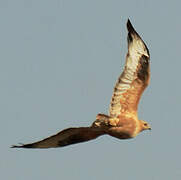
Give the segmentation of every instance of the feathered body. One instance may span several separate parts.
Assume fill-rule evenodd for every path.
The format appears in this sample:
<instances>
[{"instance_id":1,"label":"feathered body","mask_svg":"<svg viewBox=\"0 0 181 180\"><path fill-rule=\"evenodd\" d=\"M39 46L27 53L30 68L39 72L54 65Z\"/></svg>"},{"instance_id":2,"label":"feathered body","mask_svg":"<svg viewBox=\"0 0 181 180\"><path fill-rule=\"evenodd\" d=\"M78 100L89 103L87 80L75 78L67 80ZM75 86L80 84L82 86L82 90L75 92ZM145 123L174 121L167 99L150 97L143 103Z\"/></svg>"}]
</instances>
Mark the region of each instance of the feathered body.
<instances>
[{"instance_id":1,"label":"feathered body","mask_svg":"<svg viewBox=\"0 0 181 180\"><path fill-rule=\"evenodd\" d=\"M96 117L96 119L90 127L69 128L62 131L57 134L40 141L33 143L20 145L11 147L18 148L44 148L61 147L77 143L88 141L96 138L100 136L105 134L121 139L126 139L133 138L143 130L151 129L148 123L142 120L139 120L137 114L138 104L142 94L146 87L148 86L150 78L150 57L148 49L143 41L131 24L132 23L128 20L127 24L128 34L128 53L127 53L125 66L123 71L116 83L112 97L109 110L109 115L99 114Z\"/></svg>"}]
</instances>

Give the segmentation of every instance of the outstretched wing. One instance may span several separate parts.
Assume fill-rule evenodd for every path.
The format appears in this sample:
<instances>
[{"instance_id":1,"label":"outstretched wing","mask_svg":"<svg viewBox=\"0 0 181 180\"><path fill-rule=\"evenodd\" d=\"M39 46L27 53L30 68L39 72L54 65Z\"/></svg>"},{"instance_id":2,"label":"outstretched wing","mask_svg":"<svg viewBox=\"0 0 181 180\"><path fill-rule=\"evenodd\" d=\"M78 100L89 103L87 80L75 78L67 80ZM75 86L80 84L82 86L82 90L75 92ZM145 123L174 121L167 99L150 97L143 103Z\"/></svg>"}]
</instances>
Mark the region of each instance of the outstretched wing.
<instances>
[{"instance_id":1,"label":"outstretched wing","mask_svg":"<svg viewBox=\"0 0 181 180\"><path fill-rule=\"evenodd\" d=\"M145 44L133 27L130 21L128 20L127 24L128 34L127 41L128 39L128 52L126 57L126 61L123 73L122 73L117 82L115 86L114 91L110 105L110 110L109 108L110 116L115 117L116 117L123 113L131 113L136 115L137 113L137 109L140 97L144 90L147 86L149 83L150 76L149 59L149 51Z\"/></svg>"},{"instance_id":2,"label":"outstretched wing","mask_svg":"<svg viewBox=\"0 0 181 180\"><path fill-rule=\"evenodd\" d=\"M105 134L97 128L89 127L81 127L79 128L69 128L62 131L57 134L40 141L33 143L29 144L15 145L11 147L14 148L50 148L61 147L69 145L83 142L91 140L96 138L99 136Z\"/></svg>"}]
</instances>

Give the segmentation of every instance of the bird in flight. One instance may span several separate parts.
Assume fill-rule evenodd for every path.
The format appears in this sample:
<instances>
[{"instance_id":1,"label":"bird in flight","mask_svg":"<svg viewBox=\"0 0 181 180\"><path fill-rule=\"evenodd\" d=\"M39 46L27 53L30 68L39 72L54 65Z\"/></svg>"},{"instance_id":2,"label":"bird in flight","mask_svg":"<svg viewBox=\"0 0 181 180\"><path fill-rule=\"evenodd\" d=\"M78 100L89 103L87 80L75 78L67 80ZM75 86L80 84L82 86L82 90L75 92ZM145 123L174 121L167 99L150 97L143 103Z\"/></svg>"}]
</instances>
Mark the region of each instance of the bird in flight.
<instances>
[{"instance_id":1,"label":"bird in flight","mask_svg":"<svg viewBox=\"0 0 181 180\"><path fill-rule=\"evenodd\" d=\"M132 25L129 18L127 24L128 34L127 38L128 44L128 52L126 56L126 61L124 69L122 73L118 79L114 88L113 94L111 100L109 111L109 115L102 114L98 114L95 120L90 127L78 127L65 129L54 135L40 141L32 143L27 144L13 145L12 148L52 148L61 147L69 145L88 141L96 138L103 135L109 135L121 139L128 139L136 137L142 131L151 129L150 125L146 122L138 119L137 111L140 98L143 92L149 83L150 77L150 57L148 48L139 35L135 30Z\"/></svg>"}]
</instances>

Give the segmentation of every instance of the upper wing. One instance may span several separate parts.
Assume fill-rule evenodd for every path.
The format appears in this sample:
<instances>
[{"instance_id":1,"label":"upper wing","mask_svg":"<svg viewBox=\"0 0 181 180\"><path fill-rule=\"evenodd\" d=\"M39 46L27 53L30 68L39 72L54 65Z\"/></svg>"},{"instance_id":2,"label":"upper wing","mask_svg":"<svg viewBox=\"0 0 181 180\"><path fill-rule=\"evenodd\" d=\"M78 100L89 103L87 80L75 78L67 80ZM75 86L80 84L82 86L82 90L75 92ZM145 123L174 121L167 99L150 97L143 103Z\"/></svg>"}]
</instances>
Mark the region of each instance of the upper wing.
<instances>
[{"instance_id":1,"label":"upper wing","mask_svg":"<svg viewBox=\"0 0 181 180\"><path fill-rule=\"evenodd\" d=\"M29 144L25 144L17 146L17 145L12 146L12 148L50 148L61 147L77 143L88 141L96 138L99 136L104 134L102 131L97 128L89 127L82 127L78 128L69 128L62 131L57 134L40 141L33 143Z\"/></svg>"},{"instance_id":2,"label":"upper wing","mask_svg":"<svg viewBox=\"0 0 181 180\"><path fill-rule=\"evenodd\" d=\"M127 41L128 39L128 52L126 57L126 61L123 73L122 73L117 82L115 86L110 105L109 113L110 111L110 116L116 117L120 115L122 113L132 113L137 114L137 109L140 97L144 90L147 86L149 83L150 76L149 59L149 51L145 44L133 27L130 21L128 20L127 24L128 34Z\"/></svg>"}]
</instances>

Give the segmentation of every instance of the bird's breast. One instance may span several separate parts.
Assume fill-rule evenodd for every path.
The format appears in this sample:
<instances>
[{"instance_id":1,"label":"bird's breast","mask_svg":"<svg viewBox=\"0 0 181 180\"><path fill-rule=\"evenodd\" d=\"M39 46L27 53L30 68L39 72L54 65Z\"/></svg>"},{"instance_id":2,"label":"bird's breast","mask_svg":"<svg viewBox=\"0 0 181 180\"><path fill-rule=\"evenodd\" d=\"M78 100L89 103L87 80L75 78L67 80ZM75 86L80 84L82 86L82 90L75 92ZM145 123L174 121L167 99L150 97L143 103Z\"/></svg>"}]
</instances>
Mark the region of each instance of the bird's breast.
<instances>
[{"instance_id":1,"label":"bird's breast","mask_svg":"<svg viewBox=\"0 0 181 180\"><path fill-rule=\"evenodd\" d=\"M128 118L120 118L120 120L116 127L112 127L108 129L108 134L117 138L122 139L127 139L135 137L135 133L137 129L137 121L136 119Z\"/></svg>"}]
</instances>

